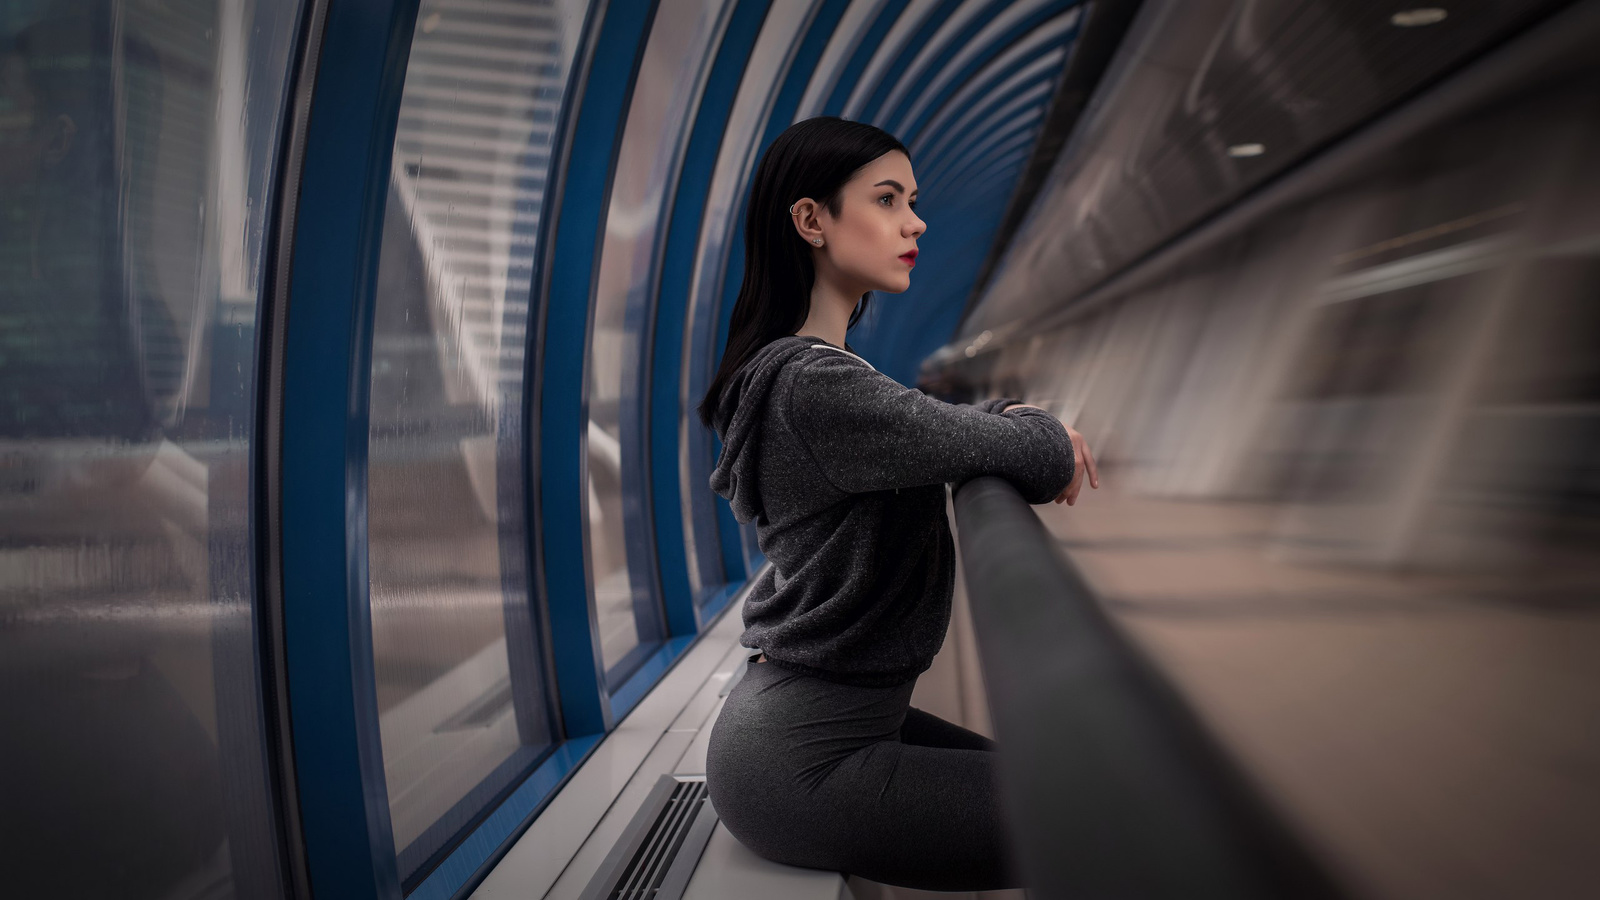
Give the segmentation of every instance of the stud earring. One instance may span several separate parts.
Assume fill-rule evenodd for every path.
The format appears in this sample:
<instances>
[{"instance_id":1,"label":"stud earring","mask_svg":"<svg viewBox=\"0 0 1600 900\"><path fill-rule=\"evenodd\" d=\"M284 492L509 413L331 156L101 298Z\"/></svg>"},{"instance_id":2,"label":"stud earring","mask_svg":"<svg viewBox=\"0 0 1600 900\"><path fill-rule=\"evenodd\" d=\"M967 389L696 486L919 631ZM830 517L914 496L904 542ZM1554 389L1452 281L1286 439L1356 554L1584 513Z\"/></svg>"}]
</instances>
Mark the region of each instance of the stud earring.
<instances>
[{"instance_id":1,"label":"stud earring","mask_svg":"<svg viewBox=\"0 0 1600 900\"><path fill-rule=\"evenodd\" d=\"M820 239L813 239L813 243L820 246L822 244L822 240Z\"/></svg>"}]
</instances>

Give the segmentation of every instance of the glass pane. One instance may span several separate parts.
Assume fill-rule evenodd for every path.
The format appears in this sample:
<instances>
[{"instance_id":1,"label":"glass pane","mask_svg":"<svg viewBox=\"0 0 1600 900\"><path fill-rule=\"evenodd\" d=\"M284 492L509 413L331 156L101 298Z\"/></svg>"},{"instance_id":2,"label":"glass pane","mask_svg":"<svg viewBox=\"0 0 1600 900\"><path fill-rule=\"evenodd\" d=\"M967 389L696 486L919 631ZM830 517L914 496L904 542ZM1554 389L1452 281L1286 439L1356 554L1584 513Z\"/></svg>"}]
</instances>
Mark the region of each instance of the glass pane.
<instances>
[{"instance_id":1,"label":"glass pane","mask_svg":"<svg viewBox=\"0 0 1600 900\"><path fill-rule=\"evenodd\" d=\"M263 246L298 4L208 0L129 4L16 1L0 5L0 711L0 842L7 897L282 897L277 830L269 788L258 660L249 495L254 354Z\"/></svg>"},{"instance_id":2,"label":"glass pane","mask_svg":"<svg viewBox=\"0 0 1600 900\"><path fill-rule=\"evenodd\" d=\"M698 603L709 599L725 581L715 496L707 485L713 466L715 437L710 430L702 427L695 411L710 384L717 353L717 317L724 269L734 228L744 225L734 220L756 162L756 141L769 109L769 99L785 69L793 45L801 36L817 0L774 4L765 18L742 79L724 133L703 216L695 274L690 289L685 344L680 432L680 472L685 534L691 545L687 554L691 589Z\"/></svg>"},{"instance_id":3,"label":"glass pane","mask_svg":"<svg viewBox=\"0 0 1600 900\"><path fill-rule=\"evenodd\" d=\"M552 707L530 606L526 561L530 536L525 515L523 389L531 276L552 136L584 10L545 2L503 2L490 5L424 2L419 13L402 99L381 253L371 376L369 463L369 570L377 692L391 819L402 875L410 877L553 744Z\"/></svg>"},{"instance_id":4,"label":"glass pane","mask_svg":"<svg viewBox=\"0 0 1600 900\"><path fill-rule=\"evenodd\" d=\"M686 127L699 91L701 69L710 62L709 42L725 0L663 0L649 37L625 126L606 222L589 355L587 456L590 561L604 665L613 682L629 674L651 644L663 637L645 474L647 456L643 412L646 396L641 366L647 358L648 326L666 186L676 177Z\"/></svg>"}]
</instances>

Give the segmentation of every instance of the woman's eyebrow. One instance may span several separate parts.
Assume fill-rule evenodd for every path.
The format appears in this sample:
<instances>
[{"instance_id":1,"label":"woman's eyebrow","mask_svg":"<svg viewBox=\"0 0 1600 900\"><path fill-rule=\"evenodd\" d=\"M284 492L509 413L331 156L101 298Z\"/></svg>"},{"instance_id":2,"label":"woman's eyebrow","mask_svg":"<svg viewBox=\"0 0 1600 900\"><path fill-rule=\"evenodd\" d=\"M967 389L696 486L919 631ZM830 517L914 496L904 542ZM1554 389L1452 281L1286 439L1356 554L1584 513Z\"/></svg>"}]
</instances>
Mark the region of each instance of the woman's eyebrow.
<instances>
[{"instance_id":1,"label":"woman's eyebrow","mask_svg":"<svg viewBox=\"0 0 1600 900\"><path fill-rule=\"evenodd\" d=\"M904 187L896 181L892 180L883 180L873 186L879 186L888 185L893 187L897 191L901 193L905 192ZM913 192L913 196L915 196L917 192Z\"/></svg>"}]
</instances>

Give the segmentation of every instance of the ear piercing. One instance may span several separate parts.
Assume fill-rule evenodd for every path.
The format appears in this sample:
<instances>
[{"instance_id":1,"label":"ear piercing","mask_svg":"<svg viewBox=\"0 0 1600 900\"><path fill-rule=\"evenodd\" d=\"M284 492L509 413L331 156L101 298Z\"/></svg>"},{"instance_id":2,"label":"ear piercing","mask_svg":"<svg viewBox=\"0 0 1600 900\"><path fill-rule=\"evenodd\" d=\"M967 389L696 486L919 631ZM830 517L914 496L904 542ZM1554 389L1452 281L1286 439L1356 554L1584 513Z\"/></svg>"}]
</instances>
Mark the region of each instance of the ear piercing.
<instances>
[{"instance_id":1,"label":"ear piercing","mask_svg":"<svg viewBox=\"0 0 1600 900\"><path fill-rule=\"evenodd\" d=\"M812 239L812 243L819 246L823 243L822 239L818 238L819 239ZM795 212L794 204L791 204L788 209L791 214L794 214Z\"/></svg>"}]
</instances>

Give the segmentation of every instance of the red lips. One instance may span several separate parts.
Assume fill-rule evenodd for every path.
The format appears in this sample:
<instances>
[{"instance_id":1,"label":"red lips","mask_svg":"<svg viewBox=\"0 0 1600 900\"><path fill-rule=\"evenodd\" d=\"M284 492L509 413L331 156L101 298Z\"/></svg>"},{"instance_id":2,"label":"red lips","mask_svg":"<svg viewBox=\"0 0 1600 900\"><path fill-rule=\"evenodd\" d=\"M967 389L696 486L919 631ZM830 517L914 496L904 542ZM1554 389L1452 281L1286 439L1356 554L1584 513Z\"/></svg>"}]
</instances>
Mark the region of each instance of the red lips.
<instances>
[{"instance_id":1,"label":"red lips","mask_svg":"<svg viewBox=\"0 0 1600 900\"><path fill-rule=\"evenodd\" d=\"M916 265L916 259L918 255L918 250L913 250L905 254L903 254L898 258L912 266Z\"/></svg>"}]
</instances>

